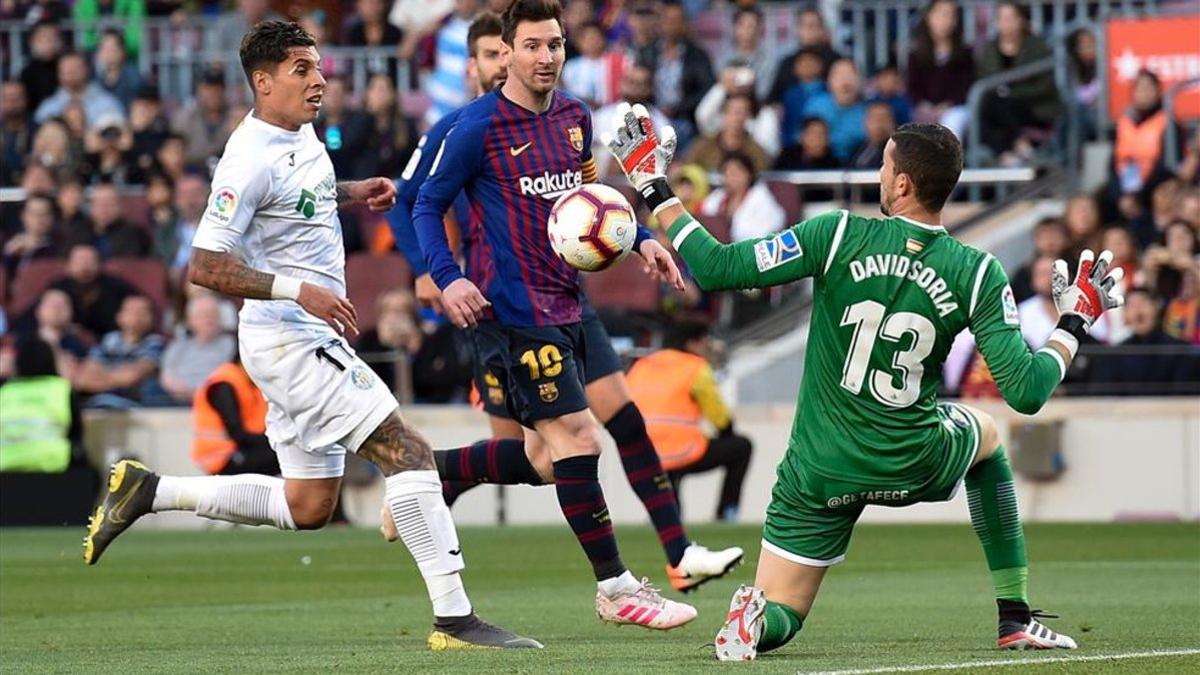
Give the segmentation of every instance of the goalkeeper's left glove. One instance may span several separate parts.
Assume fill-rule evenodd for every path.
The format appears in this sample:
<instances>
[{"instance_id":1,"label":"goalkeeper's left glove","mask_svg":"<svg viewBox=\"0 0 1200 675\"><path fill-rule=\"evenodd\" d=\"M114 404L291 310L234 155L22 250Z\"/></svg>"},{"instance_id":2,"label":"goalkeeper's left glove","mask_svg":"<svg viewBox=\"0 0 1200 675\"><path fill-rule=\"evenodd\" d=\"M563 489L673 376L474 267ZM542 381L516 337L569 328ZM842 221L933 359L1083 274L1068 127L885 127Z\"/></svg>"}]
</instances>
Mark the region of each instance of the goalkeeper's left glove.
<instances>
[{"instance_id":1,"label":"goalkeeper's left glove","mask_svg":"<svg viewBox=\"0 0 1200 675\"><path fill-rule=\"evenodd\" d=\"M1113 254L1105 249L1097 259L1091 250L1084 250L1080 256L1079 267L1074 283L1068 282L1068 264L1061 259L1055 261L1052 270L1051 284L1053 297L1060 316L1055 335L1062 339L1073 355L1080 339L1087 334L1093 324L1106 311L1123 305L1125 299L1117 286L1124 276L1124 271L1120 268L1109 270Z\"/></svg>"},{"instance_id":2,"label":"goalkeeper's left glove","mask_svg":"<svg viewBox=\"0 0 1200 675\"><path fill-rule=\"evenodd\" d=\"M667 206L680 203L671 190L666 177L666 172L676 150L677 140L673 127L667 125L661 131L661 139L656 133L648 111L642 104L631 105L623 102L618 105L619 120L614 136L607 136L603 140L617 159L631 184L643 197L654 215Z\"/></svg>"}]
</instances>

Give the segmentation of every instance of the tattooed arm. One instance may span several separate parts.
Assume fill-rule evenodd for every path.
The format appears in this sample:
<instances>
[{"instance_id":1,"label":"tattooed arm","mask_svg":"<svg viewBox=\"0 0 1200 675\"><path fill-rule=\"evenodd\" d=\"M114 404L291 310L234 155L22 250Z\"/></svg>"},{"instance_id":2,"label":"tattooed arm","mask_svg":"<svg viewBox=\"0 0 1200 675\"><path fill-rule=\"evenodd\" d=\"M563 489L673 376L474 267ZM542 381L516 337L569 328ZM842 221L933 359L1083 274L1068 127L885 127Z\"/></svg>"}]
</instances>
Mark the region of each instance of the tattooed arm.
<instances>
[{"instance_id":1,"label":"tattooed arm","mask_svg":"<svg viewBox=\"0 0 1200 675\"><path fill-rule=\"evenodd\" d=\"M336 184L336 194L339 207L348 203L363 202L374 212L386 212L394 206L396 201L396 191L395 184L389 179L382 177L375 177L359 181L344 181Z\"/></svg>"}]
</instances>

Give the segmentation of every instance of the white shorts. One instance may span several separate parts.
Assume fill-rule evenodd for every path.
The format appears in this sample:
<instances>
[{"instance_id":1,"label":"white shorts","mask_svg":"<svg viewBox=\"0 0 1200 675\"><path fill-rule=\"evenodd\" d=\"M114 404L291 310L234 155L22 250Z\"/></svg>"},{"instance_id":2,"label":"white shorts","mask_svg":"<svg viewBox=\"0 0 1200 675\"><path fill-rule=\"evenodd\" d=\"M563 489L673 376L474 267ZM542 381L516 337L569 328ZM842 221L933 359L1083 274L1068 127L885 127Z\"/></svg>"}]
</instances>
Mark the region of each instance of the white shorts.
<instances>
[{"instance_id":1,"label":"white shorts","mask_svg":"<svg viewBox=\"0 0 1200 675\"><path fill-rule=\"evenodd\" d=\"M242 362L247 372L262 391L268 403L266 434L277 455L283 478L308 479L339 477L343 475L346 450L355 452L381 423L398 408L398 403L386 386L346 343L329 328L293 325L273 327L239 327L239 348Z\"/></svg>"}]
</instances>

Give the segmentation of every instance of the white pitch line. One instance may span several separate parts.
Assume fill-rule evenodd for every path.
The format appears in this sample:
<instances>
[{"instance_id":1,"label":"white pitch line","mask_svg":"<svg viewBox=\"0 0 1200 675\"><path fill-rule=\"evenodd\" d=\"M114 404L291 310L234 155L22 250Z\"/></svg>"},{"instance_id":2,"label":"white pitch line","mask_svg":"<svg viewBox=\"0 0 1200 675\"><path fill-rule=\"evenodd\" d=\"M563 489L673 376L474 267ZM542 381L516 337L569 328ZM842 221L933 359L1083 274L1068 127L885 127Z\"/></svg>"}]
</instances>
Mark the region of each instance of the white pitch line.
<instances>
[{"instance_id":1,"label":"white pitch line","mask_svg":"<svg viewBox=\"0 0 1200 675\"><path fill-rule=\"evenodd\" d=\"M1200 648L1188 648L1190 649L1161 650L1078 656L1054 656L1042 658L1016 659L999 659L954 663L885 667L814 672L808 675L871 675L887 673L906 673L939 670L960 670L969 668L1023 666L1051 663L1086 662L1181 656L1200 654Z\"/></svg>"}]
</instances>

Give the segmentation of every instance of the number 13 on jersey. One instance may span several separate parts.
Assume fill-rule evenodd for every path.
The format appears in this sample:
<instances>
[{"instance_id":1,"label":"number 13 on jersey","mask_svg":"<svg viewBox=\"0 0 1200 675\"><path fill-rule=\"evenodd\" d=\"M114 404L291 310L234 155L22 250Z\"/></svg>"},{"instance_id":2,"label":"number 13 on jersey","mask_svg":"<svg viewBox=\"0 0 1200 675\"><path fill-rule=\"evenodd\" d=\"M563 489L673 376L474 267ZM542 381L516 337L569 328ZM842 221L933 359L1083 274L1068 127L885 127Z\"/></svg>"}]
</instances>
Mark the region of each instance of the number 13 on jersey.
<instances>
[{"instance_id":1,"label":"number 13 on jersey","mask_svg":"<svg viewBox=\"0 0 1200 675\"><path fill-rule=\"evenodd\" d=\"M857 395L867 383L872 396L882 404L894 408L908 407L918 400L924 368L923 361L931 353L937 336L935 327L929 319L916 313L902 311L885 316L886 306L873 300L865 300L845 308L840 325L854 328L840 383L843 388ZM912 335L910 346L895 353L890 369L869 369L870 358L879 339L901 346L905 335ZM894 384L898 376L902 383L899 388Z\"/></svg>"}]
</instances>

